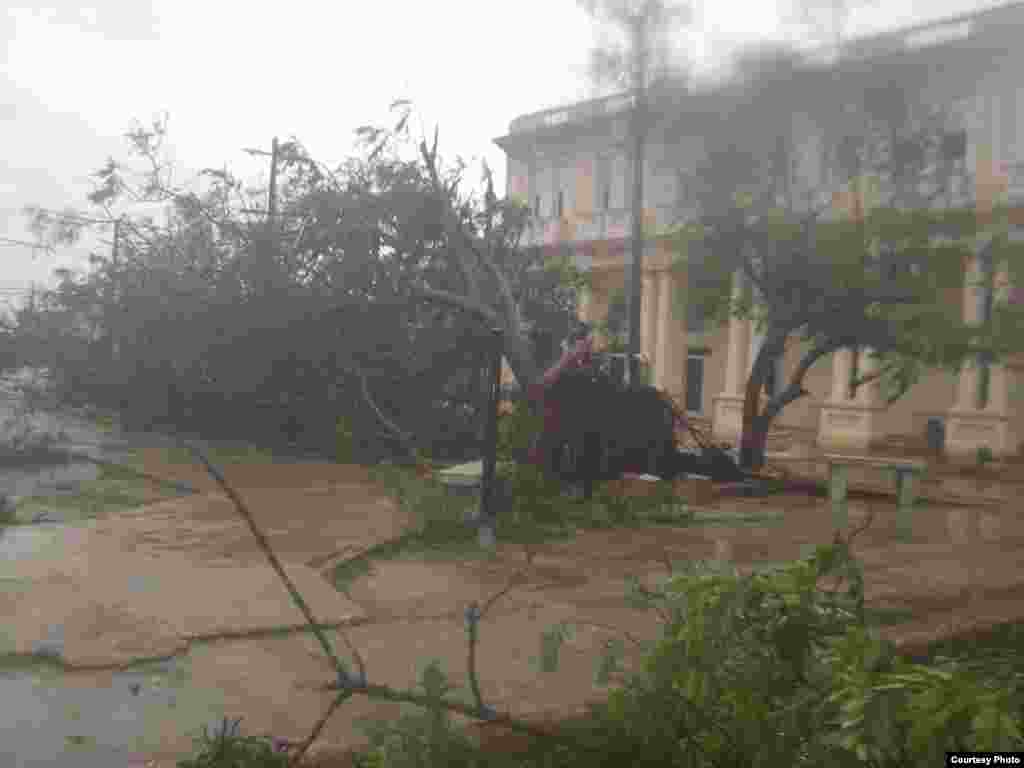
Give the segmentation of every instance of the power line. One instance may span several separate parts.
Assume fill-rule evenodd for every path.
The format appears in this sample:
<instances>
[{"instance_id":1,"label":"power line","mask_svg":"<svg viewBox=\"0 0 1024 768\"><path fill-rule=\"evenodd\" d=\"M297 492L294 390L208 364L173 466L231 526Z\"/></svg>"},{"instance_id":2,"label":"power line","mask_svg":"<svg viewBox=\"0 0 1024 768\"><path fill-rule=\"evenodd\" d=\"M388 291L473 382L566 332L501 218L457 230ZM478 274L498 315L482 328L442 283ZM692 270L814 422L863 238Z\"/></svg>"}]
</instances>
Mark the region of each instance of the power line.
<instances>
[{"instance_id":1,"label":"power line","mask_svg":"<svg viewBox=\"0 0 1024 768\"><path fill-rule=\"evenodd\" d=\"M36 249L49 250L46 246L39 243L17 239L4 237L0 237L0 245L22 246L30 248L35 250Z\"/></svg>"}]
</instances>

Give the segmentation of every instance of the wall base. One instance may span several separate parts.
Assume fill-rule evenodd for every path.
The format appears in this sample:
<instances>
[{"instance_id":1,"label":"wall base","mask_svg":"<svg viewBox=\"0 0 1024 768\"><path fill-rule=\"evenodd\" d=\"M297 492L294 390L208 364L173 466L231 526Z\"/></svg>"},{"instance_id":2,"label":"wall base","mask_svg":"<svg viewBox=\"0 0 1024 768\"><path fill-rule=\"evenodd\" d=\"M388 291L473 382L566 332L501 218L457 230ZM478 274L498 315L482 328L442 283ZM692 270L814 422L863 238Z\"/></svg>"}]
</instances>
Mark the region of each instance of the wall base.
<instances>
[{"instance_id":1,"label":"wall base","mask_svg":"<svg viewBox=\"0 0 1024 768\"><path fill-rule=\"evenodd\" d=\"M945 451L950 457L973 458L980 447L988 447L995 457L1005 457L1015 455L1018 449L1017 442L1010 427L1009 418L1004 415L971 409L951 410L947 419Z\"/></svg>"},{"instance_id":2,"label":"wall base","mask_svg":"<svg viewBox=\"0 0 1024 768\"><path fill-rule=\"evenodd\" d=\"M883 423L884 407L866 405L857 403L826 401L821 407L818 438L818 444L826 448L835 449L869 451L885 442L886 435Z\"/></svg>"},{"instance_id":3,"label":"wall base","mask_svg":"<svg viewBox=\"0 0 1024 768\"><path fill-rule=\"evenodd\" d=\"M713 410L712 433L715 440L730 442L738 442L742 432L744 397L740 395L722 394L713 398Z\"/></svg>"}]
</instances>

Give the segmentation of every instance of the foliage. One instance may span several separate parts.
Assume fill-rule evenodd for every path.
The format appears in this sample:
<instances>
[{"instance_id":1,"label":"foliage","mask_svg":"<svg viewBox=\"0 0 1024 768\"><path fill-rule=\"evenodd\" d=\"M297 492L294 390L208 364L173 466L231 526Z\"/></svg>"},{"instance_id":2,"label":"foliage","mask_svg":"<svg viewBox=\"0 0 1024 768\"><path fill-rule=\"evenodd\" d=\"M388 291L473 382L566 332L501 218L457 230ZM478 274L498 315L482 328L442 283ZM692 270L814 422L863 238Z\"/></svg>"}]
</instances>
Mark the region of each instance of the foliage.
<instances>
[{"instance_id":1,"label":"foliage","mask_svg":"<svg viewBox=\"0 0 1024 768\"><path fill-rule=\"evenodd\" d=\"M543 421L542 416L529 408L522 402L516 402L511 404L499 414L498 429L498 456L500 460L509 461L525 461L530 448L533 442L542 429Z\"/></svg>"},{"instance_id":2,"label":"foliage","mask_svg":"<svg viewBox=\"0 0 1024 768\"><path fill-rule=\"evenodd\" d=\"M338 695L306 744L311 743L334 710L355 693L419 707L420 715L370 729L372 747L357 758L357 765L373 766L510 764L522 768L568 766L724 766L793 764L816 766L890 766L931 762L946 749L1012 749L1022 745L1022 675L969 667L945 657L926 666L899 659L866 623L863 571L845 539L837 538L796 563L742 575L719 564L693 564L652 588L634 580L629 599L657 610L663 625L662 637L653 643L637 641L644 652L642 664L625 678L620 674L624 644L611 641L597 664L595 680L602 684L620 680L605 702L591 707L590 715L551 733L498 713L485 704L480 693L476 653L480 622L494 604L515 585L515 577L482 605L472 602L464 612L469 643L468 668L472 704L459 699L437 661L425 666L418 689L400 690L370 683L359 650L342 634L359 672L355 675L341 662L262 538L261 544L336 667ZM535 737L528 752L516 754L502 749L497 759L456 728L452 715L499 722ZM562 621L541 635L539 660L541 672L557 669L561 647L572 637L573 625ZM200 762L227 751L226 739L206 738ZM231 493L239 512L251 519L242 499ZM271 756L265 743L255 761ZM238 743L236 722L230 740ZM228 492L231 488L210 468Z\"/></svg>"},{"instance_id":3,"label":"foliage","mask_svg":"<svg viewBox=\"0 0 1024 768\"><path fill-rule=\"evenodd\" d=\"M240 720L229 721L225 718L220 726L214 731L206 727L197 739L197 755L178 761L178 768L284 768L289 765L289 757L269 739L261 737L245 736L240 733Z\"/></svg>"},{"instance_id":4,"label":"foliage","mask_svg":"<svg viewBox=\"0 0 1024 768\"><path fill-rule=\"evenodd\" d=\"M341 415L336 422L336 436L334 460L340 464L348 464L355 463L356 453L355 437L348 419Z\"/></svg>"},{"instance_id":5,"label":"foliage","mask_svg":"<svg viewBox=\"0 0 1024 768\"><path fill-rule=\"evenodd\" d=\"M15 505L6 494L0 494L0 526L14 524L18 522L17 509Z\"/></svg>"},{"instance_id":6,"label":"foliage","mask_svg":"<svg viewBox=\"0 0 1024 768\"><path fill-rule=\"evenodd\" d=\"M994 461L994 456L990 446L980 446L976 452L976 463L980 468Z\"/></svg>"},{"instance_id":7,"label":"foliage","mask_svg":"<svg viewBox=\"0 0 1024 768\"><path fill-rule=\"evenodd\" d=\"M345 459L371 462L388 455L418 451L464 460L475 452L487 389L492 326L505 331L505 354L521 381L531 381L537 365L525 327L560 338L574 319L575 288L561 286L567 269L542 269L540 252L519 252L516 244L527 213L512 201L497 199L485 168L484 196L462 193L464 166L443 166L434 145L410 139L407 108L393 129L362 129L363 151L334 169L321 166L294 139L278 147L278 209L272 221L243 212L260 206L228 171L206 170L196 191L173 187L161 151L166 126L162 123L129 134L132 149L148 166L139 189L131 186L129 169L112 161L97 174L96 217L57 215L38 209L30 211L38 235L58 246L74 240L84 226L115 225L119 232L117 254L93 257L89 273L60 272L60 286L35 298L18 314L13 343L20 359L53 369L62 401L89 401L123 412L128 427L167 427L337 455L339 419L355 437ZM129 213L135 202L163 204L165 224Z\"/></svg>"},{"instance_id":8,"label":"foliage","mask_svg":"<svg viewBox=\"0 0 1024 768\"><path fill-rule=\"evenodd\" d=\"M862 359L875 363L873 372L865 365L851 385L879 387L890 403L905 394L926 368L956 369L978 357L993 362L1019 350L1019 335L1012 331L1024 318L1020 306L999 303L988 320L977 325L964 322L960 309L965 267L982 239L994 265L1008 265L1011 286L1020 279L1024 249L1010 237L1009 213L1000 206L988 217L973 209L934 209L933 204L953 189L961 153L942 113L933 110L916 96L917 71L885 72L891 83L854 73L836 73L811 66L787 49L756 50L739 61L732 82L707 100L706 116L696 104L693 117L711 140L691 186L700 217L680 229L676 242L689 269L700 277L687 299L697 301L720 323L731 317L752 320L763 338L752 365L745 393L742 463L751 468L761 467L769 425L785 407L807 394L802 382L811 365L839 350L863 351ZM840 189L820 190L792 170L800 165L792 117L810 93L821 94L820 109L847 116L824 140L838 144ZM792 346L801 348L800 360L777 389L761 401L770 372ZM733 285L733 274L742 277L742 286Z\"/></svg>"},{"instance_id":9,"label":"foliage","mask_svg":"<svg viewBox=\"0 0 1024 768\"><path fill-rule=\"evenodd\" d=\"M175 492L169 487L159 487L154 481L140 477L129 470L108 466L101 466L97 478L80 482L73 495L32 496L21 499L18 504L18 514L21 519L30 519L39 514L53 513L63 520L78 520L94 518L108 512L129 509L175 497Z\"/></svg>"},{"instance_id":10,"label":"foliage","mask_svg":"<svg viewBox=\"0 0 1024 768\"><path fill-rule=\"evenodd\" d=\"M844 543L836 543L793 565L742 577L711 566L695 566L644 595L665 617L664 636L646 656L642 670L592 712L591 721L581 726L580 742L588 749L566 750L560 762L538 759L529 765L650 765L711 766L800 764L805 765L890 766L939 762L945 749L1018 749L1023 711L1004 681L952 664L928 666L901 661L863 622L863 576ZM827 590L820 582L835 579L835 587Z\"/></svg>"},{"instance_id":11,"label":"foliage","mask_svg":"<svg viewBox=\"0 0 1024 768\"><path fill-rule=\"evenodd\" d=\"M438 705L404 713L394 722L375 722L367 725L370 747L359 755L355 762L357 768L384 768L388 766L422 766L452 766L456 768L481 768L492 763L484 759L475 743L453 720L449 712ZM438 701L450 691L451 687L439 663L435 660L425 666L421 675L420 687L425 695Z\"/></svg>"}]
</instances>

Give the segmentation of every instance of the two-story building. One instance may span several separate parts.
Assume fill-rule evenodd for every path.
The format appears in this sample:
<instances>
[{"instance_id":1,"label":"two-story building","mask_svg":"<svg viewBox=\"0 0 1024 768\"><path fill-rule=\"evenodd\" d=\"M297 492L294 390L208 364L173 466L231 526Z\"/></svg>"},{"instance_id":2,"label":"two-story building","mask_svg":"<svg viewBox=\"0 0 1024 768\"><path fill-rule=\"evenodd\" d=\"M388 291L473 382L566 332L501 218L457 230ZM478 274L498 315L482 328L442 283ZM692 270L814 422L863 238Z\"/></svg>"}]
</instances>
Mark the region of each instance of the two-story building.
<instances>
[{"instance_id":1,"label":"two-story building","mask_svg":"<svg viewBox=\"0 0 1024 768\"><path fill-rule=\"evenodd\" d=\"M940 205L985 207L1008 202L1024 225L1024 176L1024 54L1016 43L1024 29L1024 2L856 41L818 55L820 65L806 71L818 86L795 84L791 92L808 94L792 112L793 161L785 185L791 206L826 204L840 214L864 208L886 179L843 176L844 84L899 84L932 114L941 114L955 181ZM643 215L646 233L642 296L642 353L651 365L654 384L670 393L690 414L709 420L717 437L733 441L739 432L744 386L760 340L751 322L732 318L726 327L713 327L696 304L677 300L699 276L697 268L679 270L667 230L697 215L692 188L711 124L701 118L728 101L730 84L691 89L681 115L673 116L671 132L651 128L645 157ZM630 95L618 95L519 117L512 122L509 134L496 141L508 155L507 193L527 202L534 214L523 244L570 256L592 276L592 288L581 301L580 318L590 322L603 319L613 296L625 287L630 250L631 200ZM930 418L945 422L947 450L952 454L971 454L986 445L997 455L1016 453L1024 440L1023 367L1009 362L990 366L967 365L957 374L936 371L925 374L904 397L887 407L877 383L851 389L850 380L871 361L847 349L817 362L804 380L810 394L783 410L777 425L814 437L819 444L864 449L893 437L922 438ZM965 271L963 295L955 297L967 321L976 320L991 302L973 278L985 266L982 249ZM794 345L776 379L796 364L802 351ZM822 73L832 79L831 98L819 98Z\"/></svg>"}]
</instances>

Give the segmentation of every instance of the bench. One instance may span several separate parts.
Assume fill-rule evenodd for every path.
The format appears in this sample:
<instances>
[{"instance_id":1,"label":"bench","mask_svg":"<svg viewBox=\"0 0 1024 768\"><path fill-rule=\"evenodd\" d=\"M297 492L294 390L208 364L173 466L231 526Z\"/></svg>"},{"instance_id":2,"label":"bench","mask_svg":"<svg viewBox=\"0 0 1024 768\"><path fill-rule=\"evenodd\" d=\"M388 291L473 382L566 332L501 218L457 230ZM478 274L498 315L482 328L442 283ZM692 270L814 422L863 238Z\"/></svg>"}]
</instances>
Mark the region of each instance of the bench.
<instances>
[{"instance_id":1,"label":"bench","mask_svg":"<svg viewBox=\"0 0 1024 768\"><path fill-rule=\"evenodd\" d=\"M894 474L897 496L897 510L896 523L898 535L904 538L909 537L911 529L911 512L916 499L915 481L927 470L927 463L919 460L825 454L824 459L829 469L829 487L834 523L837 529L843 529L848 525L847 502L848 484L847 469L851 467L863 467L890 471Z\"/></svg>"}]
</instances>

